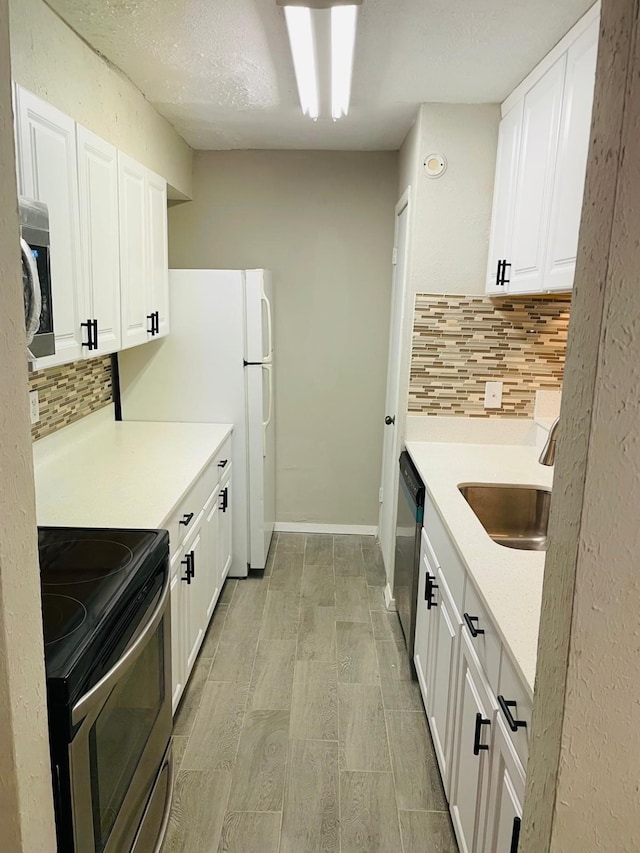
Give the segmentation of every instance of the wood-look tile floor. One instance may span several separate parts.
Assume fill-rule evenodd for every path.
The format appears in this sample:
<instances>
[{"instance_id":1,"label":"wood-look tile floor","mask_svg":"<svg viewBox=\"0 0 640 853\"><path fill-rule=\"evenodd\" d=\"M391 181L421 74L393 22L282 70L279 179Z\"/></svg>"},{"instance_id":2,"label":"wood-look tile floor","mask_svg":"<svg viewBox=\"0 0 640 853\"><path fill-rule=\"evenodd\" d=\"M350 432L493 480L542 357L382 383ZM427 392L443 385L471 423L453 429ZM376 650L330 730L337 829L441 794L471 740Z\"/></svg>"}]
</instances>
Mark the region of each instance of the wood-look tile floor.
<instances>
[{"instance_id":1,"label":"wood-look tile floor","mask_svg":"<svg viewBox=\"0 0 640 853\"><path fill-rule=\"evenodd\" d=\"M175 782L173 807L163 853L458 853L417 684L412 682L397 614L385 611L383 589L385 581L381 555L373 537L281 534L275 536L264 577L227 581L174 723Z\"/></svg>"}]
</instances>

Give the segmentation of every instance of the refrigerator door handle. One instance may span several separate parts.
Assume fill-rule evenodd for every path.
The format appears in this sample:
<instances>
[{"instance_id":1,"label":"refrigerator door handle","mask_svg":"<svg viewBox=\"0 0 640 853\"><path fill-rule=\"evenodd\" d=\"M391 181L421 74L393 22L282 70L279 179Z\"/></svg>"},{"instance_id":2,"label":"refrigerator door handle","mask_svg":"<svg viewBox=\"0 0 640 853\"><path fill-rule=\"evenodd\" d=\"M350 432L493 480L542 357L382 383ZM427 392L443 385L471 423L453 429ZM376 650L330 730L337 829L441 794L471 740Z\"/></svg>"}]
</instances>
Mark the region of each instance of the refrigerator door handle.
<instances>
[{"instance_id":1,"label":"refrigerator door handle","mask_svg":"<svg viewBox=\"0 0 640 853\"><path fill-rule=\"evenodd\" d=\"M264 360L267 362L271 360L271 355L273 351L272 324L272 310L270 301L263 289L261 296L262 301L265 303L267 311L267 325L268 347L267 354Z\"/></svg>"},{"instance_id":2,"label":"refrigerator door handle","mask_svg":"<svg viewBox=\"0 0 640 853\"><path fill-rule=\"evenodd\" d=\"M272 420L273 400L273 381L272 364L263 364L262 369L268 372L269 381L268 385L269 389L269 400L267 420L263 424L263 456L266 457L267 439L267 430Z\"/></svg>"}]
</instances>

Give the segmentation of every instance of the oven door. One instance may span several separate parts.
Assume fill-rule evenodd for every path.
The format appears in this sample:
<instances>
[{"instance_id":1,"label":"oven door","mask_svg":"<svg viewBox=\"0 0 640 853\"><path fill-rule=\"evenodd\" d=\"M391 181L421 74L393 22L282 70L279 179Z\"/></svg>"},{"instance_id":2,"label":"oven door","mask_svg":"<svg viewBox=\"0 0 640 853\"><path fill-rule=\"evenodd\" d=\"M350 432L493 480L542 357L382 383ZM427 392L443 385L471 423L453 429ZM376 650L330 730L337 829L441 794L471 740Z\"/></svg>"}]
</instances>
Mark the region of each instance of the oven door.
<instances>
[{"instance_id":1,"label":"oven door","mask_svg":"<svg viewBox=\"0 0 640 853\"><path fill-rule=\"evenodd\" d=\"M75 850L80 853L123 853L131 849L149 799L166 756L172 728L170 655L171 643L168 577L159 595L147 610L140 627L117 663L72 709L72 723L79 726L69 748ZM166 811L171 800L167 796Z\"/></svg>"}]
</instances>

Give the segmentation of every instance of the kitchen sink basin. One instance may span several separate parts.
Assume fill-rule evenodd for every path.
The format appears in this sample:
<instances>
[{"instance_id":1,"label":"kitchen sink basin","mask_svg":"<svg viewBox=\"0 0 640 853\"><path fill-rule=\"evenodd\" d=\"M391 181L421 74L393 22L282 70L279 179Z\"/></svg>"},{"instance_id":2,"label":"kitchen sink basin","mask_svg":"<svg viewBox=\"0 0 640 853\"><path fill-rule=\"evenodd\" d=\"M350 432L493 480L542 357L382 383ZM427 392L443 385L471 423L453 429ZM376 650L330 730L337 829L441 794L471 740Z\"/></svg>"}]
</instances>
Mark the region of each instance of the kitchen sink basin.
<instances>
[{"instance_id":1,"label":"kitchen sink basin","mask_svg":"<svg viewBox=\"0 0 640 853\"><path fill-rule=\"evenodd\" d=\"M547 549L547 536L551 491L537 487L472 483L458 485L459 490L491 538L500 545L516 549L543 551Z\"/></svg>"}]
</instances>

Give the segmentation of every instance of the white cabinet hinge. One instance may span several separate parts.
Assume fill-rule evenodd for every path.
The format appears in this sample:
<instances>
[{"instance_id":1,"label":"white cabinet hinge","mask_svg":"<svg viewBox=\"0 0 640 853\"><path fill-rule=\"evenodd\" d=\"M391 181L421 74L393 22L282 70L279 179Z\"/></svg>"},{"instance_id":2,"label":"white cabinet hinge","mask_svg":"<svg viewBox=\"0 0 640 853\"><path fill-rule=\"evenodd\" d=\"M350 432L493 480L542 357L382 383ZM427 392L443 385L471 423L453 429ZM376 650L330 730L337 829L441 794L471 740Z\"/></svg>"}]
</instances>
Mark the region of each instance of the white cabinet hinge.
<instances>
[{"instance_id":1,"label":"white cabinet hinge","mask_svg":"<svg viewBox=\"0 0 640 853\"><path fill-rule=\"evenodd\" d=\"M392 251L392 265L396 265L397 263L397 248L394 247Z\"/></svg>"}]
</instances>

